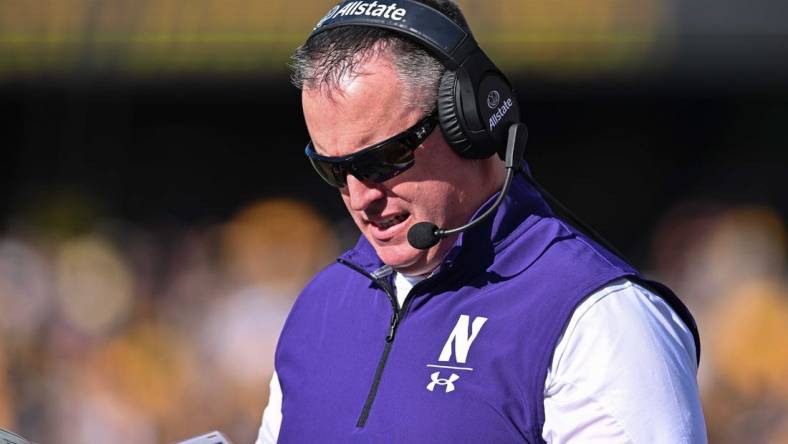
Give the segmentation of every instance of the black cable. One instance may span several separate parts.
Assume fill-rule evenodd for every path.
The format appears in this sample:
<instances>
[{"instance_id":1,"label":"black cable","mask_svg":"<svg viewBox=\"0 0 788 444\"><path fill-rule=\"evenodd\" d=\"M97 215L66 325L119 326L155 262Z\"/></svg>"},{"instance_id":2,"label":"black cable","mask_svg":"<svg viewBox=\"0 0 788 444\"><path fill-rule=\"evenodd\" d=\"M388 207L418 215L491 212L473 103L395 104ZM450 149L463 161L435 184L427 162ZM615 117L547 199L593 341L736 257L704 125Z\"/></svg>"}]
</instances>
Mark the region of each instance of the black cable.
<instances>
[{"instance_id":1,"label":"black cable","mask_svg":"<svg viewBox=\"0 0 788 444\"><path fill-rule=\"evenodd\" d=\"M630 263L628 259L610 242L608 241L596 231L587 224L582 221L576 216L570 210L554 197L532 177L525 171L521 170L525 178L542 196L546 200L550 206L558 215L584 234L602 245L616 255L625 262Z\"/></svg>"}]
</instances>

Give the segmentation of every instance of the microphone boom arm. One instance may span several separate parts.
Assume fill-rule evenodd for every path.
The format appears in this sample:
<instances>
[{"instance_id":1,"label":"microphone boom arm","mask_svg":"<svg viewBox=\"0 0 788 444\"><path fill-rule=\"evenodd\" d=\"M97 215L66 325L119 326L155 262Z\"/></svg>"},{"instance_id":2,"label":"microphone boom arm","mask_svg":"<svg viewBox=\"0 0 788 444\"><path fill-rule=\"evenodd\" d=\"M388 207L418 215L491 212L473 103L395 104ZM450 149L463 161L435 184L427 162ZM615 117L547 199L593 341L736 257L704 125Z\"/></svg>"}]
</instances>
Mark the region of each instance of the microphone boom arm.
<instances>
[{"instance_id":1,"label":"microphone boom arm","mask_svg":"<svg viewBox=\"0 0 788 444\"><path fill-rule=\"evenodd\" d=\"M507 174L501 190L496 200L484 213L462 226L450 229L439 228L430 222L420 222L411 227L408 233L408 242L415 248L425 250L435 245L442 239L451 235L470 229L487 218L500 206L507 194L516 173L522 169L522 161L527 142L528 134L526 125L522 123L516 123L509 126L505 155L501 156L505 163Z\"/></svg>"},{"instance_id":2,"label":"microphone boom arm","mask_svg":"<svg viewBox=\"0 0 788 444\"><path fill-rule=\"evenodd\" d=\"M505 154L505 165L507 170L507 174L502 188L499 195L494 203L482 214L470 222L460 227L449 229L436 229L434 234L440 238L444 238L471 228L487 218L499 207L508 193L510 187L516 173L522 169L522 161L526 147L528 134L526 125L522 123L516 123L509 126L508 133L507 144Z\"/></svg>"}]
</instances>

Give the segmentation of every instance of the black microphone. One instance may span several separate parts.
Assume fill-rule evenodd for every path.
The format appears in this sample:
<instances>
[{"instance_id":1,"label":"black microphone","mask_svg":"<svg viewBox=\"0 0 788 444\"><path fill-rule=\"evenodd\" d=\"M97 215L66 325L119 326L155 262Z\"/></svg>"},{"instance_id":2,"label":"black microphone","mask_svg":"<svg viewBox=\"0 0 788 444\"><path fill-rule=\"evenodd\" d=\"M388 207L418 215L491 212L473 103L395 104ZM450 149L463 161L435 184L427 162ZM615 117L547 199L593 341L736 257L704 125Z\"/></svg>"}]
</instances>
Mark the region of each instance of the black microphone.
<instances>
[{"instance_id":1,"label":"black microphone","mask_svg":"<svg viewBox=\"0 0 788 444\"><path fill-rule=\"evenodd\" d=\"M516 123L509 126L505 158L505 166L508 171L500 193L494 204L482 214L464 225L450 229L439 228L433 223L424 221L415 224L409 229L407 237L409 243L412 247L423 250L431 248L444 238L467 230L477 225L491 215L502 203L510 187L516 172L521 169L521 164L527 143L528 133L526 125L522 123Z\"/></svg>"},{"instance_id":2,"label":"black microphone","mask_svg":"<svg viewBox=\"0 0 788 444\"><path fill-rule=\"evenodd\" d=\"M437 234L439 228L434 224L430 222L419 222L412 226L409 230L407 235L407 239L410 245L418 249L428 249L437 244L442 239Z\"/></svg>"}]
</instances>

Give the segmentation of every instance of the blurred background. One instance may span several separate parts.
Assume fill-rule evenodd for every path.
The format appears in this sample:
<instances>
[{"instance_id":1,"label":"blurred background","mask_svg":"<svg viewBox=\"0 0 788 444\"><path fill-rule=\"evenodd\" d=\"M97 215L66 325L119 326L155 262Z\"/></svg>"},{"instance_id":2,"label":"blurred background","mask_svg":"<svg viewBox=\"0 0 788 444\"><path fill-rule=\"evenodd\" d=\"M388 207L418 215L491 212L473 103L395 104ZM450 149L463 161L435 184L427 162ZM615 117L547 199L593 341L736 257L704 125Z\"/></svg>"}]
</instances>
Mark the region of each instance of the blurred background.
<instances>
[{"instance_id":1,"label":"blurred background","mask_svg":"<svg viewBox=\"0 0 788 444\"><path fill-rule=\"evenodd\" d=\"M332 3L322 0L294 3L283 0L0 0L0 391L0 425L42 443L163 443L220 428L238 443L253 442L267 395L275 344L287 311L304 282L358 236L335 191L322 183L302 155L307 136L300 113L299 92L288 84L286 59ZM527 158L536 176L561 200L618 246L646 275L665 281L687 302L698 320L704 347L699 377L711 442L788 443L788 293L785 220L788 204L788 3L769 0L487 0L460 2L481 43L515 82L531 133Z\"/></svg>"}]
</instances>

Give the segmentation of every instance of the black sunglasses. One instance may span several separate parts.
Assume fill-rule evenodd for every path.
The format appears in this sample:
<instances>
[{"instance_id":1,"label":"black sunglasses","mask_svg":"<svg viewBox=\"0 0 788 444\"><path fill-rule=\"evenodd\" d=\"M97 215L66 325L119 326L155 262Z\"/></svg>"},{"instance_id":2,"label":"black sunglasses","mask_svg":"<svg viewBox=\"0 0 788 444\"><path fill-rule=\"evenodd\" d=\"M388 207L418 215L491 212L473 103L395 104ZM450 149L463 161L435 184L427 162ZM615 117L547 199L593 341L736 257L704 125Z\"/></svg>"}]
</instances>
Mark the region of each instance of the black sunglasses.
<instances>
[{"instance_id":1,"label":"black sunglasses","mask_svg":"<svg viewBox=\"0 0 788 444\"><path fill-rule=\"evenodd\" d=\"M323 156L317 154L311 141L307 144L305 152L315 170L326 182L335 187L341 188L347 186L346 177L348 173L361 180L379 183L394 177L405 171L414 165L415 161L414 151L432 132L437 123L436 113L431 113L410 128L390 138L346 156L335 157Z\"/></svg>"}]
</instances>

